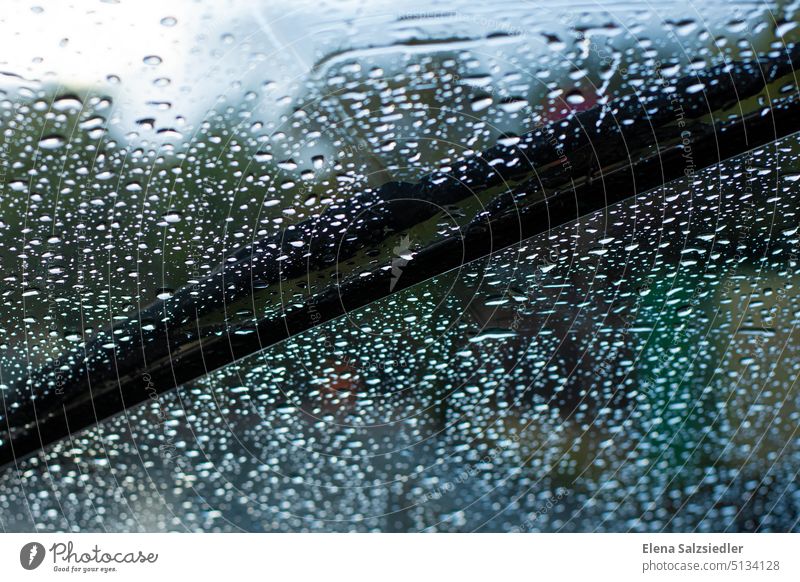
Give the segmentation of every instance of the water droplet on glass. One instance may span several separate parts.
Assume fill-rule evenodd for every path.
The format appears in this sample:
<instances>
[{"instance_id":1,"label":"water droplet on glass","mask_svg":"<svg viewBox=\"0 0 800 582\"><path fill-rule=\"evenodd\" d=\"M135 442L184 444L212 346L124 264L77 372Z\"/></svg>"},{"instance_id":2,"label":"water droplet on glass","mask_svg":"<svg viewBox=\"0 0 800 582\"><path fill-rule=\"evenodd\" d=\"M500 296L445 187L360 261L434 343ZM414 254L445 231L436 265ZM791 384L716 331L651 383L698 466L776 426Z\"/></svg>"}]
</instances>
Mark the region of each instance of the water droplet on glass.
<instances>
[{"instance_id":1,"label":"water droplet on glass","mask_svg":"<svg viewBox=\"0 0 800 582\"><path fill-rule=\"evenodd\" d=\"M57 149L63 147L66 143L65 138L59 135L50 135L40 140L39 145L42 149L51 150Z\"/></svg>"}]
</instances>

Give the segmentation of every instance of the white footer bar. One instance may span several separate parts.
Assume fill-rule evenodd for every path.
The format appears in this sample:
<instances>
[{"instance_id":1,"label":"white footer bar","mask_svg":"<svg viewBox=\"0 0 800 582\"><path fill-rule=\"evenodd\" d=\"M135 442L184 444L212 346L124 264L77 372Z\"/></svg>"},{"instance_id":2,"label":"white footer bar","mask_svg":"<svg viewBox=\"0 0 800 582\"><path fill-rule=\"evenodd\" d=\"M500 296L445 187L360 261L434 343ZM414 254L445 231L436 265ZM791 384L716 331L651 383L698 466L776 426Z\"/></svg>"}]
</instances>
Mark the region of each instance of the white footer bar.
<instances>
[{"instance_id":1,"label":"white footer bar","mask_svg":"<svg viewBox=\"0 0 800 582\"><path fill-rule=\"evenodd\" d=\"M0 577L5 580L164 580L180 578L180 582L214 580L224 582L254 578L260 580L388 581L433 580L459 581L530 580L687 580L696 581L747 580L760 581L800 580L800 537L794 534L328 534L0 534Z\"/></svg>"}]
</instances>

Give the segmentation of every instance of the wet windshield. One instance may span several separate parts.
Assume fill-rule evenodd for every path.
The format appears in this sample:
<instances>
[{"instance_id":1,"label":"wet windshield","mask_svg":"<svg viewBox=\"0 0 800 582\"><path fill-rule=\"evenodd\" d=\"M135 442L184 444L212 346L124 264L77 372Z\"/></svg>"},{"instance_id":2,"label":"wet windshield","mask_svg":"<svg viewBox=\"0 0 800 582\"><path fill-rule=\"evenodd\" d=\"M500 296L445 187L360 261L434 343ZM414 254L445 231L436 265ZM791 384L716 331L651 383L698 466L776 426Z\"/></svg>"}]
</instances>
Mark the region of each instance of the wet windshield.
<instances>
[{"instance_id":1,"label":"wet windshield","mask_svg":"<svg viewBox=\"0 0 800 582\"><path fill-rule=\"evenodd\" d=\"M0 322L0 461L0 525L7 530L233 530L531 531L786 530L796 526L798 449L796 375L798 148L796 6L746 3L535 7L529 3L458 3L438 12L423 3L300 3L202 3L162 13L129 2L86 4L82 30L63 30L61 3L19 4L20 17L0 23L6 58L0 70L2 188L0 218L3 312Z\"/></svg>"}]
</instances>

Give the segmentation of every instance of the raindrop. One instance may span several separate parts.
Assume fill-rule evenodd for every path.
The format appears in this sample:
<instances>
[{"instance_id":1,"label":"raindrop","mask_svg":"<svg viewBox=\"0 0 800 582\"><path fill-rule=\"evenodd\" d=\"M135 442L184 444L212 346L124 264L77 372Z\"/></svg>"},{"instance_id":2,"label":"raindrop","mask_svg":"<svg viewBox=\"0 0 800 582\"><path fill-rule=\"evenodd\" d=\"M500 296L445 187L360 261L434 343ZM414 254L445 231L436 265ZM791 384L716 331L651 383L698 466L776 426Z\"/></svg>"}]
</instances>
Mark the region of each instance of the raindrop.
<instances>
[{"instance_id":1,"label":"raindrop","mask_svg":"<svg viewBox=\"0 0 800 582\"><path fill-rule=\"evenodd\" d=\"M297 165L293 159L289 159L280 162L277 164L278 168L285 170L289 170L289 171L297 169Z\"/></svg>"},{"instance_id":2,"label":"raindrop","mask_svg":"<svg viewBox=\"0 0 800 582\"><path fill-rule=\"evenodd\" d=\"M569 93L566 97L566 102L572 105L579 105L585 103L585 98L580 91L575 90Z\"/></svg>"},{"instance_id":3,"label":"raindrop","mask_svg":"<svg viewBox=\"0 0 800 582\"><path fill-rule=\"evenodd\" d=\"M65 95L60 97L59 97L53 101L53 109L59 111L80 111L83 107L83 103L76 95Z\"/></svg>"},{"instance_id":4,"label":"raindrop","mask_svg":"<svg viewBox=\"0 0 800 582\"><path fill-rule=\"evenodd\" d=\"M488 96L484 96L474 99L471 103L471 108L473 112L478 112L484 110L490 106L493 102L492 97Z\"/></svg>"},{"instance_id":5,"label":"raindrop","mask_svg":"<svg viewBox=\"0 0 800 582\"><path fill-rule=\"evenodd\" d=\"M171 224L177 223L181 221L181 217L180 213L172 211L174 212L169 212L164 214L163 217L164 221Z\"/></svg>"},{"instance_id":6,"label":"raindrop","mask_svg":"<svg viewBox=\"0 0 800 582\"><path fill-rule=\"evenodd\" d=\"M468 339L469 343L481 343L488 340L501 339L506 339L514 337L518 334L514 331L505 329L487 329Z\"/></svg>"},{"instance_id":7,"label":"raindrop","mask_svg":"<svg viewBox=\"0 0 800 582\"><path fill-rule=\"evenodd\" d=\"M57 149L63 147L67 143L64 137L59 135L50 135L40 140L39 145L42 149L51 150Z\"/></svg>"},{"instance_id":8,"label":"raindrop","mask_svg":"<svg viewBox=\"0 0 800 582\"><path fill-rule=\"evenodd\" d=\"M162 288L158 290L156 297L160 300L166 300L173 296L174 292L174 289L166 288Z\"/></svg>"}]
</instances>

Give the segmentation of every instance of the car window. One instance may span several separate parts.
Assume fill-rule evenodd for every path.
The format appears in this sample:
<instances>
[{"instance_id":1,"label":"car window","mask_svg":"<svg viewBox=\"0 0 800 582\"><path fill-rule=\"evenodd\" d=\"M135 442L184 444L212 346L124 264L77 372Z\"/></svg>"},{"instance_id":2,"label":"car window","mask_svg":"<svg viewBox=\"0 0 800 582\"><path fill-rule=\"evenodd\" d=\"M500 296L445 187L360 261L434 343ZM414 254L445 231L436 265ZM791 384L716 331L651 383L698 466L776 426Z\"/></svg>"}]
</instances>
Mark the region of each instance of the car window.
<instances>
[{"instance_id":1,"label":"car window","mask_svg":"<svg viewBox=\"0 0 800 582\"><path fill-rule=\"evenodd\" d=\"M18 3L21 17L2 23L8 58L2 73L0 239L4 309L0 331L0 421L0 523L5 530L116 530L613 531L790 529L796 521L796 320L798 152L796 8L783 4L709 3L534 6L528 2L483 6L462 1L441 12L421 3L272 3L210 3L162 13L127 3L87 5L84 29L68 31L58 24L65 6Z\"/></svg>"}]
</instances>

